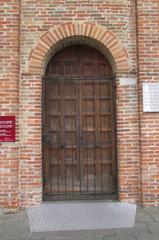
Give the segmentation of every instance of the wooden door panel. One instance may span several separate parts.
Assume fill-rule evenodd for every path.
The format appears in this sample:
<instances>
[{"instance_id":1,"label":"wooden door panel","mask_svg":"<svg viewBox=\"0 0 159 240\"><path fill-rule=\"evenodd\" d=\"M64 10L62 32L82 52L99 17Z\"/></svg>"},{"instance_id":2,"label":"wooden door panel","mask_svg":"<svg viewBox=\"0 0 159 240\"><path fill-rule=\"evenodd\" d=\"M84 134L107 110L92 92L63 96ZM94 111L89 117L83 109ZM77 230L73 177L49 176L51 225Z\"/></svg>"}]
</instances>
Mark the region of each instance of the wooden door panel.
<instances>
[{"instance_id":1,"label":"wooden door panel","mask_svg":"<svg viewBox=\"0 0 159 240\"><path fill-rule=\"evenodd\" d=\"M44 192L45 196L54 196L58 198L61 196L79 196L93 194L114 193L116 189L115 181L116 175L115 149L114 126L113 97L112 93L113 81L107 77L111 74L110 66L103 56L93 49L74 46L58 54L49 63L46 73L48 77L46 81L44 107L43 136L44 134L43 143L44 173L45 177L44 188Z\"/></svg>"},{"instance_id":2,"label":"wooden door panel","mask_svg":"<svg viewBox=\"0 0 159 240\"><path fill-rule=\"evenodd\" d=\"M73 76L91 76L101 77L99 76L111 77L112 75L112 70L110 65L106 58L100 53L96 50L88 46L85 46L78 45L74 46L68 47L57 53L50 61L47 67L46 73L47 77L49 75L68 76L66 75Z\"/></svg>"},{"instance_id":3,"label":"wooden door panel","mask_svg":"<svg viewBox=\"0 0 159 240\"><path fill-rule=\"evenodd\" d=\"M65 61L64 64L64 74L66 75L70 75L70 72L73 76L75 74L77 70L76 71L77 66L75 61L73 60L71 61Z\"/></svg>"},{"instance_id":4,"label":"wooden door panel","mask_svg":"<svg viewBox=\"0 0 159 240\"><path fill-rule=\"evenodd\" d=\"M61 71L62 67L60 61L54 61L54 64L50 65L50 70L49 68L50 73L55 73L53 74L58 75Z\"/></svg>"},{"instance_id":5,"label":"wooden door panel","mask_svg":"<svg viewBox=\"0 0 159 240\"><path fill-rule=\"evenodd\" d=\"M111 96L107 94L110 83L103 84L98 81L96 83L92 81L87 82L83 81L76 81L71 83L67 82L61 84L52 82L57 92L53 91L54 97L51 93L47 104L48 109L46 112L48 120L49 130L51 133L51 149L49 153L51 161L50 160L51 169L49 173L47 169L48 179L51 174L51 182L50 191L55 193L58 190L62 194L72 192L98 192L105 191L110 192L114 190L113 184L109 183L113 181L112 170L113 166L112 161L112 144L111 121L111 106L110 102ZM50 90L54 89L51 85ZM47 192L49 188L47 185Z\"/></svg>"},{"instance_id":6,"label":"wooden door panel","mask_svg":"<svg viewBox=\"0 0 159 240\"><path fill-rule=\"evenodd\" d=\"M90 63L85 61L84 63L83 61L82 71L85 76L90 76L90 74L95 74L95 64L90 64Z\"/></svg>"},{"instance_id":7,"label":"wooden door panel","mask_svg":"<svg viewBox=\"0 0 159 240\"><path fill-rule=\"evenodd\" d=\"M49 109L48 109L50 117L52 115L53 117L53 115L57 116L60 115L60 101L56 99L49 99L51 100L49 104Z\"/></svg>"}]
</instances>

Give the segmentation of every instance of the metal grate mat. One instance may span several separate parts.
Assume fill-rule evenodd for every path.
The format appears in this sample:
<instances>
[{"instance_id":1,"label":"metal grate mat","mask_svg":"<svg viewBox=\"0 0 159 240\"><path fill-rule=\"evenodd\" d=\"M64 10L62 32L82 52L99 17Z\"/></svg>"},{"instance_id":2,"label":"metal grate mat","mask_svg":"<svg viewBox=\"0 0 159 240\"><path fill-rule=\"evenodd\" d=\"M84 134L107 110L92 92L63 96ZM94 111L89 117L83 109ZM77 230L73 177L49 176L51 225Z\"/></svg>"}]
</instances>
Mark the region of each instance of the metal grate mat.
<instances>
[{"instance_id":1,"label":"metal grate mat","mask_svg":"<svg viewBox=\"0 0 159 240\"><path fill-rule=\"evenodd\" d=\"M26 210L29 218L30 228L31 232L59 231L74 230L90 230L99 229L122 228L128 228L133 227L135 222L136 208L135 204L115 202L61 202L57 203L44 203L40 205L36 206L32 206Z\"/></svg>"}]
</instances>

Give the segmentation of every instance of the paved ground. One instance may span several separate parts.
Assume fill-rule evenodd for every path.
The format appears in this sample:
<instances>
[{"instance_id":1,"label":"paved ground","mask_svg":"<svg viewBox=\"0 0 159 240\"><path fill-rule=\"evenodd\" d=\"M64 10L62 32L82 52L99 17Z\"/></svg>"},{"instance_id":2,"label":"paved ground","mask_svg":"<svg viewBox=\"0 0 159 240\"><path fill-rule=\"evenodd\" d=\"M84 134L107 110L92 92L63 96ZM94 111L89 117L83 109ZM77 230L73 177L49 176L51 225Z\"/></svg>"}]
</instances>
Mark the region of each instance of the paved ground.
<instances>
[{"instance_id":1,"label":"paved ground","mask_svg":"<svg viewBox=\"0 0 159 240\"><path fill-rule=\"evenodd\" d=\"M135 228L119 229L85 231L72 231L53 233L55 232L40 233L36 233L30 234L27 217L25 212L21 211L17 213L11 214L4 214L0 211L0 240L159 240L159 208L146 208L138 207L137 211Z\"/></svg>"}]
</instances>

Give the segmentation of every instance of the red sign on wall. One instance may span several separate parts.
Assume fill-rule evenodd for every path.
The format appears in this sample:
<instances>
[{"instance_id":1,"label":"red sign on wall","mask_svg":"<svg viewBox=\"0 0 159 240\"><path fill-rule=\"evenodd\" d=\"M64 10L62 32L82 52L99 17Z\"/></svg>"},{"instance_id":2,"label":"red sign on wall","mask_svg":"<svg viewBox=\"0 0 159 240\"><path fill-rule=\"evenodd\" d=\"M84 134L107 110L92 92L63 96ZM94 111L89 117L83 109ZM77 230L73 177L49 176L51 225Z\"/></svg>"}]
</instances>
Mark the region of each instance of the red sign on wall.
<instances>
[{"instance_id":1,"label":"red sign on wall","mask_svg":"<svg viewBox=\"0 0 159 240\"><path fill-rule=\"evenodd\" d=\"M15 142L15 116L0 116L0 142Z\"/></svg>"}]
</instances>

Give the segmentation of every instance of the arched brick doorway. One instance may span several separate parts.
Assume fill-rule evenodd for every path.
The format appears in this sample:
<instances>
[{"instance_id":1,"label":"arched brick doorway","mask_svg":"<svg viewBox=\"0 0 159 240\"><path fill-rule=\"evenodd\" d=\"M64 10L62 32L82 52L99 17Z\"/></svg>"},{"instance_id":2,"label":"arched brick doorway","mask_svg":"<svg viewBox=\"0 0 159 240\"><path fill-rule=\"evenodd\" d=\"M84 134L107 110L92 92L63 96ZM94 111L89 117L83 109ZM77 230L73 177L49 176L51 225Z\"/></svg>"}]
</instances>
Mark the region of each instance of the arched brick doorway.
<instances>
[{"instance_id":1,"label":"arched brick doorway","mask_svg":"<svg viewBox=\"0 0 159 240\"><path fill-rule=\"evenodd\" d=\"M91 47L78 44L64 48L56 53L47 65L43 87L44 96L43 101L43 170L44 200L64 199L107 198L116 197L117 191L116 147L115 118L115 100L114 85L112 68L108 60L98 51Z\"/></svg>"},{"instance_id":2,"label":"arched brick doorway","mask_svg":"<svg viewBox=\"0 0 159 240\"><path fill-rule=\"evenodd\" d=\"M113 71L116 75L115 83L116 87L116 107L117 143L118 187L118 199L124 201L139 201L139 184L140 180L139 176L139 163L138 122L137 95L137 88L136 75L132 70L132 65L128 53L123 44L117 36L104 27L92 24L76 23L66 23L51 28L44 33L35 43L30 50L28 54L28 61L25 62L25 70L23 71L20 86L20 124L20 162L19 166L20 178L19 190L20 202L20 206L24 207L35 204L41 203L42 199L42 143L42 91L43 75L45 74L47 65L53 55L65 47L77 44L81 44L93 47L103 54L107 58L111 64Z\"/></svg>"}]
</instances>

